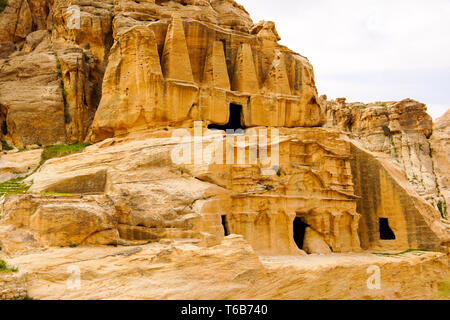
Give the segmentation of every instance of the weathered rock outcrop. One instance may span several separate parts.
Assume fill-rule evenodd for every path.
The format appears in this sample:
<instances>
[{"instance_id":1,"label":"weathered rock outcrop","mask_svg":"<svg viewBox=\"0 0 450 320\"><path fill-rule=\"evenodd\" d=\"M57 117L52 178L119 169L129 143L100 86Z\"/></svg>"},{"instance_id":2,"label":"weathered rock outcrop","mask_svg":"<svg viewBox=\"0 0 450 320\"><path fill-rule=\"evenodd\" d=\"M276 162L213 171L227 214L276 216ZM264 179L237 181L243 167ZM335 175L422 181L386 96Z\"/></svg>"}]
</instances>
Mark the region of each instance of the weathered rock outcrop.
<instances>
[{"instance_id":1,"label":"weathered rock outcrop","mask_svg":"<svg viewBox=\"0 0 450 320\"><path fill-rule=\"evenodd\" d=\"M29 296L38 299L152 299L191 299L196 300L225 299L287 299L291 300L308 299L384 299L388 300L407 299L438 299L438 284L448 271L445 255L439 253L415 252L389 257L370 254L296 257L258 257L250 246L241 237L229 236L220 245L208 248L201 248L189 242L175 241L123 248L106 247L96 248L53 248L38 254L29 254L6 260L11 265L16 265L29 274L23 287ZM368 287L368 270L377 265L382 275L379 288L372 289ZM69 291L67 285L68 281L73 284ZM80 283L73 276L79 274Z\"/></svg>"},{"instance_id":2,"label":"weathered rock outcrop","mask_svg":"<svg viewBox=\"0 0 450 320\"><path fill-rule=\"evenodd\" d=\"M242 106L243 125L247 127L269 124L273 126L317 126L322 122L312 67L305 58L278 44L279 36L272 22L264 22L254 25L245 9L233 1L146 1L138 2L123 0L113 2L92 1L88 3L81 1L12 0L0 18L0 26L5 26L0 39L3 64L26 65L30 59L40 65L32 71L55 79L55 87L60 80L62 89L52 100L58 100L58 111L52 102L43 100L37 109L24 98L22 103L28 107L27 116L54 128L53 132L40 132L17 124L12 142L17 147L35 144L73 143L83 141L87 136L95 142L125 133L169 125L180 126L192 124L193 119L221 125L228 121L231 103ZM36 55L36 47L43 38L47 39L46 49L56 53L56 66L51 70L41 70L48 58ZM16 124L15 109L23 109L4 92L0 103L9 122ZM14 67L1 72L10 75L7 79L0 79L0 92L10 91L9 78L22 78L24 73ZM33 83L47 87L48 79L34 79Z\"/></svg>"},{"instance_id":3,"label":"weathered rock outcrop","mask_svg":"<svg viewBox=\"0 0 450 320\"><path fill-rule=\"evenodd\" d=\"M2 61L0 68L0 109L1 113L2 139L19 148L30 145L46 145L66 142L64 115L64 103L63 92L58 74L58 66L57 59L51 47L50 39L47 34L31 53L23 55L18 53Z\"/></svg>"},{"instance_id":4,"label":"weathered rock outcrop","mask_svg":"<svg viewBox=\"0 0 450 320\"><path fill-rule=\"evenodd\" d=\"M119 237L113 208L106 198L102 197L85 197L82 199L74 197L35 196L29 195L13 197L7 198L2 205L3 216L2 221L6 224L29 230L40 243L44 245L57 246L65 246L85 244L116 244Z\"/></svg>"},{"instance_id":5,"label":"weathered rock outcrop","mask_svg":"<svg viewBox=\"0 0 450 320\"><path fill-rule=\"evenodd\" d=\"M430 137L433 132L433 124L432 119L426 112L426 105L410 99L397 102L379 102L370 104L354 103L346 103L344 98L334 101L322 100L322 106L327 118L327 127L336 127L349 135L353 139L362 144L363 148L373 152L380 152L390 155L393 162L397 164L404 173L416 192L436 208L438 204L445 201L437 182L436 168L433 164L433 155Z\"/></svg>"},{"instance_id":6,"label":"weathered rock outcrop","mask_svg":"<svg viewBox=\"0 0 450 320\"><path fill-rule=\"evenodd\" d=\"M15 152L5 153L0 155L0 183L16 178L20 177L24 177L30 174L39 167L41 159L42 149L29 150L31 151Z\"/></svg>"},{"instance_id":7,"label":"weathered rock outcrop","mask_svg":"<svg viewBox=\"0 0 450 320\"><path fill-rule=\"evenodd\" d=\"M439 209L443 215L448 217L448 206L450 203L450 111L447 111L445 115L438 119L433 126L433 134L431 138L432 155L434 163L434 168L438 181L438 188L444 197L446 202L442 201L438 204Z\"/></svg>"},{"instance_id":8,"label":"weathered rock outcrop","mask_svg":"<svg viewBox=\"0 0 450 320\"><path fill-rule=\"evenodd\" d=\"M107 211L114 217L115 224L112 228L118 230L122 240L157 240L165 238L195 238L207 245L219 243L224 235L224 226L230 232L244 235L257 251L264 254L301 254L293 238L292 223L296 217L302 219L324 238L328 246L336 252L360 251L357 230L359 216L356 212L356 199L353 195L349 144L339 140L337 135L321 129L284 129L269 151L269 158L279 150L277 173L270 176L264 174L262 162L250 163L256 131L233 141L226 137L219 145L225 142L234 146L234 154L245 154L244 161L233 165L227 164L227 154L222 154L223 159L215 164L195 164L195 157L185 164L173 163L174 150L180 149L180 138L173 138L170 131L151 132L120 139L111 139L87 148L83 153L50 160L25 181L33 184L28 192L38 194L53 192L68 194L106 194L112 205ZM15 213L15 209L23 206L30 208L28 198L10 197L14 204L3 207L4 222L36 231L39 238L40 231L24 222L22 216ZM48 196L33 196L33 203L37 204L25 216L33 215L41 207L48 207ZM214 145L219 136L211 131L203 131L206 136L203 147L203 153ZM70 202L71 196L59 195L53 202ZM81 209L83 203L89 204L89 198L82 197L78 202ZM42 223L42 227L57 233L51 225ZM73 215L78 216L74 205ZM220 224L223 218L227 226ZM102 223L97 228L105 229ZM71 218L64 212L63 217ZM77 244L83 242L70 240Z\"/></svg>"},{"instance_id":9,"label":"weathered rock outcrop","mask_svg":"<svg viewBox=\"0 0 450 320\"><path fill-rule=\"evenodd\" d=\"M450 189L449 162L449 112L434 125L423 104L411 99L367 105L317 97L313 69L308 59L279 44L280 37L273 22L264 21L254 24L243 7L232 0L114 0L11 0L0 18L0 139L6 150L0 156L0 258L32 275L17 289L15 284L0 292L1 298L23 297L23 285L36 298L254 299L399 299L434 298L438 281L448 277L450 224L445 218ZM66 291L67 265L80 267L82 290ZM382 288L371 290L367 284L367 271L376 264L383 272ZM57 157L73 147L46 145L93 142L80 153Z\"/></svg>"},{"instance_id":10,"label":"weathered rock outcrop","mask_svg":"<svg viewBox=\"0 0 450 320\"><path fill-rule=\"evenodd\" d=\"M93 1L86 3L82 1L49 0L11 0L5 10L0 16L0 60L0 94L0 103L3 121L9 125L8 130L3 125L3 139L20 148L32 144L46 145L61 143L73 143L83 141L87 135L101 96L101 85L106 61L112 42L112 3L100 1ZM80 10L80 28L69 27L76 11L67 11L72 6Z\"/></svg>"},{"instance_id":11,"label":"weathered rock outcrop","mask_svg":"<svg viewBox=\"0 0 450 320\"><path fill-rule=\"evenodd\" d=\"M405 250L416 248L447 251L447 246L450 241L450 224L443 220L439 212L418 195L410 184L405 173L391 162L390 158L384 154L374 154L356 145L352 145L352 152L354 159L352 166L352 173L355 186L355 194L359 197L357 211L362 215L359 228L362 249L383 250ZM392 234L388 235L391 228Z\"/></svg>"},{"instance_id":12,"label":"weathered rock outcrop","mask_svg":"<svg viewBox=\"0 0 450 320\"><path fill-rule=\"evenodd\" d=\"M242 107L242 127L250 127L265 125L287 127L318 126L322 121L312 67L305 58L278 44L279 37L273 23L264 22L252 28L251 20L245 12L232 1L197 2L193 5L183 6L174 3L174 7L147 4L129 6L130 1L119 1L115 9L114 29L115 39L105 76L102 99L94 120L91 140L98 141L110 137L150 128L169 126L192 126L192 120L204 120L206 125L211 124L225 125L229 119L230 103ZM239 20L232 19L238 12ZM204 12L199 18L198 12ZM243 22L237 25L235 21Z\"/></svg>"}]
</instances>

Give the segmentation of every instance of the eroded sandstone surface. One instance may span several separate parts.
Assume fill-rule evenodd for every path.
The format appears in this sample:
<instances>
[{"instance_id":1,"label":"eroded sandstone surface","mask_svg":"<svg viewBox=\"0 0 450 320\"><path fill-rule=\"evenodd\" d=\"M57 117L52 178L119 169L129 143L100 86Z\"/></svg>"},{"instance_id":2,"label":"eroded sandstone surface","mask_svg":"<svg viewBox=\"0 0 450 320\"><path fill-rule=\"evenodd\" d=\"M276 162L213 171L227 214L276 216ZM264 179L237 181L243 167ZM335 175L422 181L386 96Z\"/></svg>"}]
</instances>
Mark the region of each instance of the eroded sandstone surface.
<instances>
[{"instance_id":1,"label":"eroded sandstone surface","mask_svg":"<svg viewBox=\"0 0 450 320\"><path fill-rule=\"evenodd\" d=\"M449 198L448 153L449 113L434 123L426 111L426 105L408 98L400 102L348 103L343 99L329 101L316 90L313 68L308 59L279 44L280 36L273 21L253 22L245 9L234 0L147 0L143 1L11 0L0 17L0 136L3 148L0 158L0 258L18 269L16 276L0 274L0 283L11 283L2 293L2 298L23 298L24 293L39 299L402 299L436 298L438 283L448 277L450 230L447 209ZM367 284L369 267L381 267L383 286L373 291ZM74 267L81 271L82 286L74 291L66 286ZM81 142L92 144L72 152L55 152Z\"/></svg>"}]
</instances>

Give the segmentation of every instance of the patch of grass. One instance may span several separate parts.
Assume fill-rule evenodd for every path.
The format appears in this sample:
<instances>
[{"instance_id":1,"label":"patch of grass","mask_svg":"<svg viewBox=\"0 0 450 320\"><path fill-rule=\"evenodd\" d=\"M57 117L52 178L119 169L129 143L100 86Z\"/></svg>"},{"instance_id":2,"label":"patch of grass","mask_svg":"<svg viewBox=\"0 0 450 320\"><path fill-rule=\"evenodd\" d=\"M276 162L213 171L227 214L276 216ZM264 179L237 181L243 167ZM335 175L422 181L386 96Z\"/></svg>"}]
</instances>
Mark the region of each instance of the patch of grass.
<instances>
[{"instance_id":1,"label":"patch of grass","mask_svg":"<svg viewBox=\"0 0 450 320\"><path fill-rule=\"evenodd\" d=\"M8 0L0 0L0 13L2 13L8 5Z\"/></svg>"},{"instance_id":2,"label":"patch of grass","mask_svg":"<svg viewBox=\"0 0 450 320\"><path fill-rule=\"evenodd\" d=\"M23 181L28 177L18 177L20 178L16 178L0 183L0 195L8 195L21 194L27 192L30 187L31 186L23 183Z\"/></svg>"},{"instance_id":3,"label":"patch of grass","mask_svg":"<svg viewBox=\"0 0 450 320\"><path fill-rule=\"evenodd\" d=\"M5 151L13 150L14 148L10 146L9 145L6 141L2 140L1 139L2 149L3 150L7 150Z\"/></svg>"},{"instance_id":4,"label":"patch of grass","mask_svg":"<svg viewBox=\"0 0 450 320\"><path fill-rule=\"evenodd\" d=\"M39 300L34 298L33 298L27 295L22 299L25 300Z\"/></svg>"},{"instance_id":5,"label":"patch of grass","mask_svg":"<svg viewBox=\"0 0 450 320\"><path fill-rule=\"evenodd\" d=\"M391 136L390 139L391 144L393 148L395 157L398 158L399 156L399 154L397 149L395 145L393 136Z\"/></svg>"},{"instance_id":6,"label":"patch of grass","mask_svg":"<svg viewBox=\"0 0 450 320\"><path fill-rule=\"evenodd\" d=\"M41 192L43 193L39 193L39 195L44 196L70 196L74 194L65 193L51 192Z\"/></svg>"},{"instance_id":7,"label":"patch of grass","mask_svg":"<svg viewBox=\"0 0 450 320\"><path fill-rule=\"evenodd\" d=\"M0 273L14 273L18 271L18 269L13 267L13 268L7 266L6 262L2 260L0 260Z\"/></svg>"},{"instance_id":8,"label":"patch of grass","mask_svg":"<svg viewBox=\"0 0 450 320\"><path fill-rule=\"evenodd\" d=\"M450 278L449 280L445 280L440 282L439 285L439 297L445 299L449 300L450 298Z\"/></svg>"},{"instance_id":9,"label":"patch of grass","mask_svg":"<svg viewBox=\"0 0 450 320\"><path fill-rule=\"evenodd\" d=\"M65 145L54 145L46 146L41 156L41 161L40 163L41 165L50 159L55 158L63 157L68 155L78 153L83 151L86 147L92 145L88 143L79 143L81 144Z\"/></svg>"},{"instance_id":10,"label":"patch of grass","mask_svg":"<svg viewBox=\"0 0 450 320\"><path fill-rule=\"evenodd\" d=\"M418 145L420 151L423 151L423 145L424 144L420 143Z\"/></svg>"},{"instance_id":11,"label":"patch of grass","mask_svg":"<svg viewBox=\"0 0 450 320\"><path fill-rule=\"evenodd\" d=\"M447 206L446 202L445 202L441 200L440 200L437 205L438 209L440 212L442 217L445 219L448 217Z\"/></svg>"},{"instance_id":12,"label":"patch of grass","mask_svg":"<svg viewBox=\"0 0 450 320\"><path fill-rule=\"evenodd\" d=\"M71 120L69 112L68 113L66 106L64 109L64 120L66 124L69 124Z\"/></svg>"},{"instance_id":13,"label":"patch of grass","mask_svg":"<svg viewBox=\"0 0 450 320\"><path fill-rule=\"evenodd\" d=\"M84 52L83 53L83 58L85 62L89 62L90 59L88 55Z\"/></svg>"},{"instance_id":14,"label":"patch of grass","mask_svg":"<svg viewBox=\"0 0 450 320\"><path fill-rule=\"evenodd\" d=\"M431 252L431 250L427 249L409 249L402 252L394 253L392 253L377 252L373 252L371 253L375 255L397 257L408 253L415 252Z\"/></svg>"},{"instance_id":15,"label":"patch of grass","mask_svg":"<svg viewBox=\"0 0 450 320\"><path fill-rule=\"evenodd\" d=\"M72 244L68 246L71 248L76 248L77 246L77 244Z\"/></svg>"},{"instance_id":16,"label":"patch of grass","mask_svg":"<svg viewBox=\"0 0 450 320\"><path fill-rule=\"evenodd\" d=\"M269 184L265 184L261 182L258 182L257 184L263 187L265 191L271 191L275 189L275 187L274 186Z\"/></svg>"}]
</instances>

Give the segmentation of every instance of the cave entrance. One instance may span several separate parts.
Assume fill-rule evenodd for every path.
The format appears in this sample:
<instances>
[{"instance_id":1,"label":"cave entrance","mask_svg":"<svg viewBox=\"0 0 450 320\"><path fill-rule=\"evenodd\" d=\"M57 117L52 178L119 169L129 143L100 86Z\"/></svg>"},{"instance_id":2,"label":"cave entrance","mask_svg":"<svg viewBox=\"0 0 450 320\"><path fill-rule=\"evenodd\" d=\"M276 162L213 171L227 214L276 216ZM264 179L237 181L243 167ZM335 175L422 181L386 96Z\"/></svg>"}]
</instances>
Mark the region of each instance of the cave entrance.
<instances>
[{"instance_id":1,"label":"cave entrance","mask_svg":"<svg viewBox=\"0 0 450 320\"><path fill-rule=\"evenodd\" d=\"M304 239L306 228L310 226L304 222L302 218L298 217L297 216L294 220L293 229L294 240L297 245L299 249L303 250Z\"/></svg>"},{"instance_id":2,"label":"cave entrance","mask_svg":"<svg viewBox=\"0 0 450 320\"><path fill-rule=\"evenodd\" d=\"M395 240L396 238L395 234L394 233L389 224L389 219L387 218L380 218L379 221L379 227L380 239L383 240Z\"/></svg>"},{"instance_id":3,"label":"cave entrance","mask_svg":"<svg viewBox=\"0 0 450 320\"><path fill-rule=\"evenodd\" d=\"M0 118L1 132L3 136L9 135L8 134L7 117L7 109L0 105Z\"/></svg>"},{"instance_id":4,"label":"cave entrance","mask_svg":"<svg viewBox=\"0 0 450 320\"><path fill-rule=\"evenodd\" d=\"M212 124L208 126L208 129L215 130L234 130L234 132L239 131L245 129L241 121L242 121L242 106L237 104L236 104L231 103L229 109L229 122L225 125L220 125Z\"/></svg>"},{"instance_id":5,"label":"cave entrance","mask_svg":"<svg viewBox=\"0 0 450 320\"><path fill-rule=\"evenodd\" d=\"M230 234L228 226L228 223L226 215L222 215L224 216L221 216L222 225L224 230L224 236L229 236Z\"/></svg>"},{"instance_id":6,"label":"cave entrance","mask_svg":"<svg viewBox=\"0 0 450 320\"><path fill-rule=\"evenodd\" d=\"M6 136L8 133L8 129L6 119L1 119L1 128L3 136Z\"/></svg>"}]
</instances>

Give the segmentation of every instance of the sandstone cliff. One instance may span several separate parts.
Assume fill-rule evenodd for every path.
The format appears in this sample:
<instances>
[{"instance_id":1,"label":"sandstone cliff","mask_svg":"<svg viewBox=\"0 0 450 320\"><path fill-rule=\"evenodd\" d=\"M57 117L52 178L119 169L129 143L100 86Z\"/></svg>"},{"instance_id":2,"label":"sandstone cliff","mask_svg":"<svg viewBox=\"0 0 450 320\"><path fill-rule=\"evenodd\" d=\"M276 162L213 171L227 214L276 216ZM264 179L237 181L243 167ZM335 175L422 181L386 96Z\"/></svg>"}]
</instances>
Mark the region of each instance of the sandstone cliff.
<instances>
[{"instance_id":1,"label":"sandstone cliff","mask_svg":"<svg viewBox=\"0 0 450 320\"><path fill-rule=\"evenodd\" d=\"M445 134L447 127L445 123L445 116L433 126L432 118L426 112L427 108L425 104L409 99L398 102L380 102L368 104L357 103L346 103L345 99L338 99L334 101L326 101L326 97L322 97L322 106L327 118L326 127L337 128L345 132L353 139L361 143L364 148L370 151L389 155L394 163L404 172L409 182L417 193L435 207L440 210L443 217L447 217L445 210L441 209L445 207L446 200L444 192L448 188L444 182L447 174L445 159Z\"/></svg>"},{"instance_id":2,"label":"sandstone cliff","mask_svg":"<svg viewBox=\"0 0 450 320\"><path fill-rule=\"evenodd\" d=\"M245 9L233 1L132 1L122 0L113 2L95 1L76 1L12 0L0 17L1 32L0 37L1 58L0 103L4 120L2 139L20 148L35 144L75 143L88 139L96 141L133 131L169 125L181 126L193 120L202 120L224 125L228 119L228 105L233 102L244 106L244 123L247 127L262 125L288 126L319 125L321 120L312 68L307 59L278 44L279 37L273 22L264 22L254 25ZM73 6L79 11L79 26L72 26L73 20ZM26 123L40 123L37 128ZM33 98L40 97L38 106Z\"/></svg>"},{"instance_id":3,"label":"sandstone cliff","mask_svg":"<svg viewBox=\"0 0 450 320\"><path fill-rule=\"evenodd\" d=\"M365 104L318 98L313 69L308 59L279 44L280 37L272 21L253 22L245 9L233 0L87 0L10 0L0 17L0 138L4 150L0 156L0 258L22 270L14 282L0 276L0 283L9 281L4 297L23 297L24 289L37 298L202 299L276 298L281 299L396 299L435 298L438 282L448 276L450 229L446 211L450 189L448 170L449 112L434 124L423 103L412 100ZM70 293L65 289L67 267L75 264L82 267L83 290ZM366 281L367 268L374 264L383 269L383 290L369 291ZM243 129L231 134L224 129ZM330 284L330 277L340 280Z\"/></svg>"},{"instance_id":4,"label":"sandstone cliff","mask_svg":"<svg viewBox=\"0 0 450 320\"><path fill-rule=\"evenodd\" d=\"M444 197L445 201L441 201L438 205L442 213L448 215L448 205L450 202L450 140L450 111L447 111L445 115L440 118L434 123L433 130L433 134L431 139L432 153L436 175L438 180L438 188Z\"/></svg>"}]
</instances>

